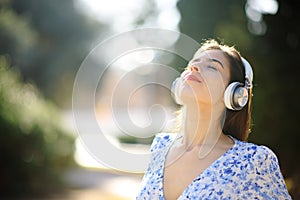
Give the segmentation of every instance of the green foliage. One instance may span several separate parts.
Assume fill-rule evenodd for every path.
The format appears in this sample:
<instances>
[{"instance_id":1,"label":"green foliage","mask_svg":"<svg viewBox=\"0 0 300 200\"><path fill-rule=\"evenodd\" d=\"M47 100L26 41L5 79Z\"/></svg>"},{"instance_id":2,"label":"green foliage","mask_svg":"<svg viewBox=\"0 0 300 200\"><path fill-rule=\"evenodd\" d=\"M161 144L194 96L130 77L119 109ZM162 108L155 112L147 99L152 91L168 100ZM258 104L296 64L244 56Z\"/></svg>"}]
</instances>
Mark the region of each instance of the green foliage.
<instances>
[{"instance_id":1,"label":"green foliage","mask_svg":"<svg viewBox=\"0 0 300 200\"><path fill-rule=\"evenodd\" d=\"M58 105L62 107L70 107L71 103L71 93L74 80L75 74L81 63L90 50L93 42L100 37L108 28L96 21L88 18L82 14L75 8L73 0L62 1L58 0L45 1L27 0L13 0L3 1L0 1L0 55L7 55L11 63L19 69L23 78L27 80L33 81L44 95L51 98Z\"/></svg>"},{"instance_id":2,"label":"green foliage","mask_svg":"<svg viewBox=\"0 0 300 200\"><path fill-rule=\"evenodd\" d=\"M17 15L13 10L5 8L1 8L0 11L0 35L1 47L0 54L10 54L10 56L15 58L17 63L23 63L27 61L32 57L31 52L36 44L37 37L37 33L32 29L28 20Z\"/></svg>"},{"instance_id":3,"label":"green foliage","mask_svg":"<svg viewBox=\"0 0 300 200\"><path fill-rule=\"evenodd\" d=\"M224 1L213 0L209 1L200 0L194 0L186 1L182 0L178 2L177 6L181 14L180 29L181 32L185 33L199 42L200 42L204 39L211 38L218 38L222 40L225 39L226 43L231 45L236 44L245 48L249 48L251 44L250 42L251 36L247 30L247 26L245 14L243 11L244 9L244 1L236 1L232 0Z\"/></svg>"},{"instance_id":4,"label":"green foliage","mask_svg":"<svg viewBox=\"0 0 300 200\"><path fill-rule=\"evenodd\" d=\"M136 144L151 144L154 138L154 136L147 138L137 138L132 136L126 135L125 134L120 136L119 135L118 139L120 143Z\"/></svg>"},{"instance_id":5,"label":"green foliage","mask_svg":"<svg viewBox=\"0 0 300 200\"><path fill-rule=\"evenodd\" d=\"M5 57L1 55L0 60L0 155L1 159L0 164L0 175L1 179L0 186L0 196L8 196L42 194L54 189L58 189L62 183L60 179L63 171L74 164L73 157L73 138L64 128L61 123L61 119L55 106L44 99L33 85L29 84L25 84L20 81L19 74L15 71L8 69Z\"/></svg>"}]
</instances>

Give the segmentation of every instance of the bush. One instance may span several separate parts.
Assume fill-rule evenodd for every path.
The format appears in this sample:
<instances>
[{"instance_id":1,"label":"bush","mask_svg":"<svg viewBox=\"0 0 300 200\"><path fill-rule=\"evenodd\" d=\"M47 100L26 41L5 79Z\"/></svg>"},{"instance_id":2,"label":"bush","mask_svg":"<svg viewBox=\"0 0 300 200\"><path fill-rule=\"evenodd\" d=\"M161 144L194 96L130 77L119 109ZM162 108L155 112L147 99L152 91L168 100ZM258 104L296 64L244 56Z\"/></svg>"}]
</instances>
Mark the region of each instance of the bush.
<instances>
[{"instance_id":1,"label":"bush","mask_svg":"<svg viewBox=\"0 0 300 200\"><path fill-rule=\"evenodd\" d=\"M58 189L62 186L62 174L66 169L74 164L73 158L74 138L66 131L62 125L58 110L52 103L44 99L33 85L22 83L17 72L8 68L5 58L0 56L0 159L0 175L1 179L0 184L0 196L12 196L39 195Z\"/></svg>"}]
</instances>

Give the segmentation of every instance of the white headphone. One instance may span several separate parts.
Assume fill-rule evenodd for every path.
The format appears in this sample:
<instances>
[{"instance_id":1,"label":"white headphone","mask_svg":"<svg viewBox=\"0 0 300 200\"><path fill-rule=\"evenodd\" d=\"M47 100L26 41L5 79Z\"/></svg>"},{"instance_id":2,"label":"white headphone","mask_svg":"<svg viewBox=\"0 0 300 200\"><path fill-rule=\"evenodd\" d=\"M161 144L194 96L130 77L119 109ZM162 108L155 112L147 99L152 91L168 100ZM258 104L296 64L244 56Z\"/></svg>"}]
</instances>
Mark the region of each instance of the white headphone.
<instances>
[{"instance_id":1,"label":"white headphone","mask_svg":"<svg viewBox=\"0 0 300 200\"><path fill-rule=\"evenodd\" d=\"M182 81L181 78L182 77L179 77L175 79L172 84L171 89L171 94L173 97L176 103L180 105L184 105L183 104L180 98L180 94L179 91L180 93L179 89Z\"/></svg>"},{"instance_id":2,"label":"white headphone","mask_svg":"<svg viewBox=\"0 0 300 200\"><path fill-rule=\"evenodd\" d=\"M230 109L231 110L241 110L247 103L249 98L248 95L248 90L252 88L253 72L252 68L248 61L246 59L242 58L241 57L245 70L245 83L235 82L233 82L226 87L224 94L224 101L226 108ZM175 79L175 80L172 84L171 92L173 97L174 97L176 103L180 105L184 105L183 104L180 99L179 89L180 89L179 85L181 84L181 79L180 77Z\"/></svg>"},{"instance_id":3,"label":"white headphone","mask_svg":"<svg viewBox=\"0 0 300 200\"><path fill-rule=\"evenodd\" d=\"M249 98L248 95L248 90L252 88L253 73L252 68L248 61L242 57L242 61L245 69L245 83L236 82L232 82L232 83L228 85L224 93L224 102L226 107L231 110L241 110L247 103Z\"/></svg>"}]
</instances>

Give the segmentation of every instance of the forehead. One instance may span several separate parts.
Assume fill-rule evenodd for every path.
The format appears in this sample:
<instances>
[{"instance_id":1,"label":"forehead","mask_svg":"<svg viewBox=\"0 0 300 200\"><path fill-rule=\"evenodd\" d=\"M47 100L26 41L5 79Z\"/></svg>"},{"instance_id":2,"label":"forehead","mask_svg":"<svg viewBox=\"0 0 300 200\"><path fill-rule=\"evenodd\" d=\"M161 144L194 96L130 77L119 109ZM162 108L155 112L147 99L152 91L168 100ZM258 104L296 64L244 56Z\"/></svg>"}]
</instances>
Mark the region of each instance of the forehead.
<instances>
[{"instance_id":1,"label":"forehead","mask_svg":"<svg viewBox=\"0 0 300 200\"><path fill-rule=\"evenodd\" d=\"M229 80L230 74L230 66L228 58L226 56L223 51L219 50L204 50L206 51L198 52L196 53L193 58L190 62L190 64L193 64L194 61L195 63L204 60L216 60L221 63L223 67L220 68L224 69L219 71L222 75L224 78Z\"/></svg>"},{"instance_id":2,"label":"forehead","mask_svg":"<svg viewBox=\"0 0 300 200\"><path fill-rule=\"evenodd\" d=\"M195 60L204 59L216 59L220 61L223 65L224 66L228 66L229 63L228 60L225 55L221 50L204 50L206 51L198 52L193 56L193 57L191 61Z\"/></svg>"}]
</instances>

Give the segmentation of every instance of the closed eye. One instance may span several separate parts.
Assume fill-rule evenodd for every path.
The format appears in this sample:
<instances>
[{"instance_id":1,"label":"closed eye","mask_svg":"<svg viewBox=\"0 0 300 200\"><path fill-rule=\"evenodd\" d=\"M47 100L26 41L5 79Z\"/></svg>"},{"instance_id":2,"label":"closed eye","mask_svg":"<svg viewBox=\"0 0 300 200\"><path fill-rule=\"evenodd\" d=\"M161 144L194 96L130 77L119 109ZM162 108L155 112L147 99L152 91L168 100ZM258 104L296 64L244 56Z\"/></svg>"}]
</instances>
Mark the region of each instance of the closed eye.
<instances>
[{"instance_id":1,"label":"closed eye","mask_svg":"<svg viewBox=\"0 0 300 200\"><path fill-rule=\"evenodd\" d=\"M217 67L212 65L208 65L208 68L213 70L217 70Z\"/></svg>"}]
</instances>

